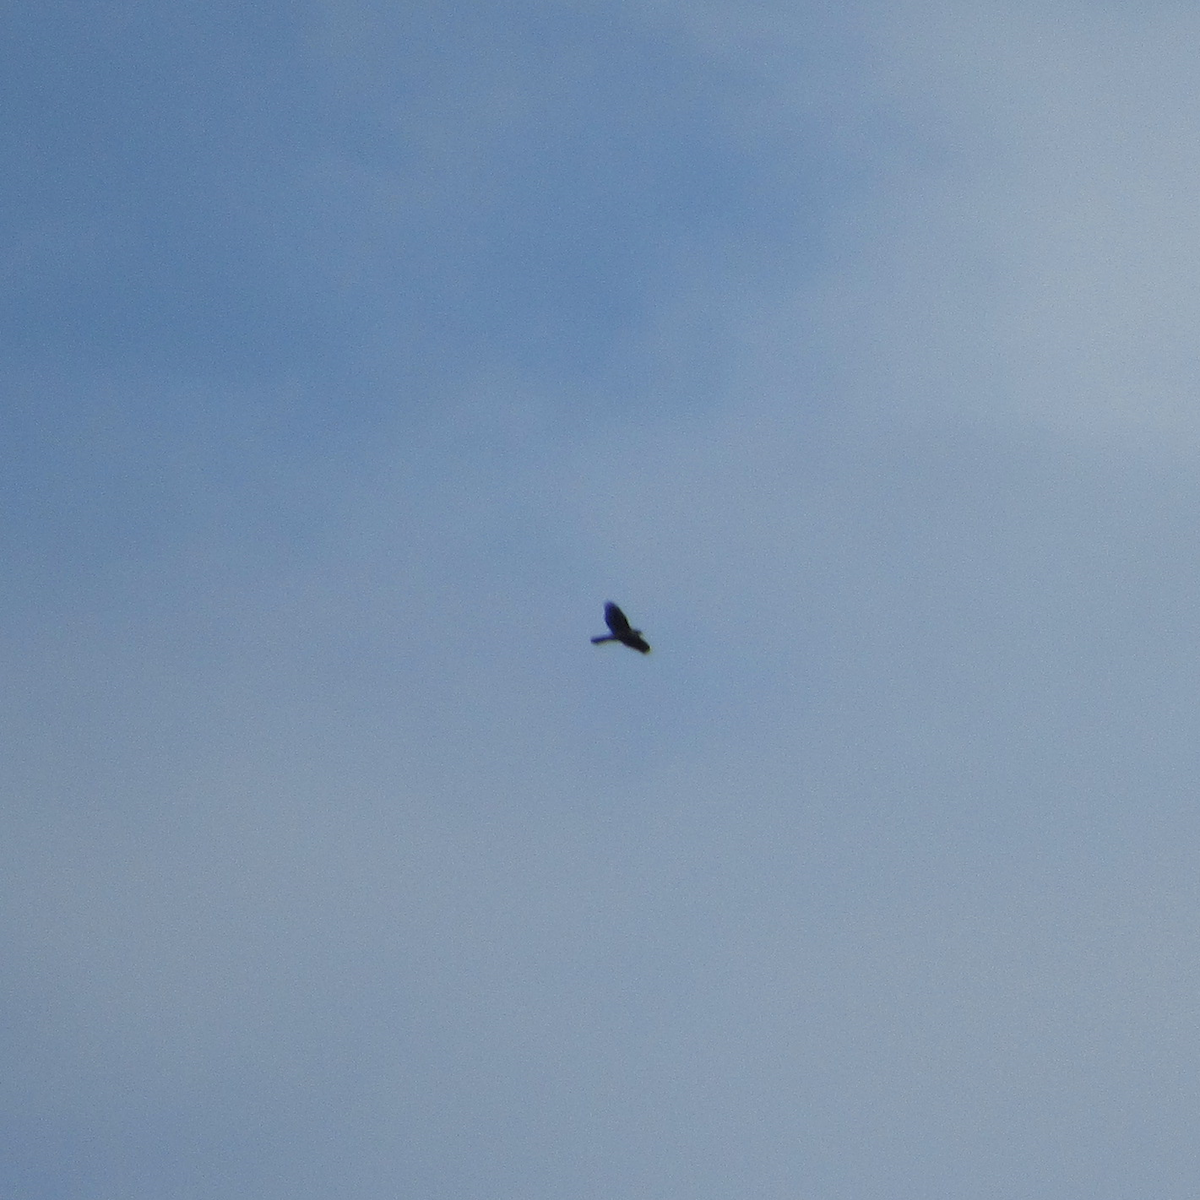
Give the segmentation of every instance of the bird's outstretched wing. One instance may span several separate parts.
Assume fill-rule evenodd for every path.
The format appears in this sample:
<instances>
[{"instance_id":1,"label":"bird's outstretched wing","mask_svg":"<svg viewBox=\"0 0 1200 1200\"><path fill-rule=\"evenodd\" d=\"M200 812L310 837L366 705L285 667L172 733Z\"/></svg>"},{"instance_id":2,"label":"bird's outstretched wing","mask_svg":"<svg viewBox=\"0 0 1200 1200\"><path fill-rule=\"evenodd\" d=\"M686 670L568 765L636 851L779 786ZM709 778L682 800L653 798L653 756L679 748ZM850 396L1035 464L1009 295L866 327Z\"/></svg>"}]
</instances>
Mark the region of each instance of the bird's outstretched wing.
<instances>
[{"instance_id":1,"label":"bird's outstretched wing","mask_svg":"<svg viewBox=\"0 0 1200 1200\"><path fill-rule=\"evenodd\" d=\"M622 640L634 632L627 618L620 608L614 603L610 601L605 604L605 621L614 636Z\"/></svg>"},{"instance_id":2,"label":"bird's outstretched wing","mask_svg":"<svg viewBox=\"0 0 1200 1200\"><path fill-rule=\"evenodd\" d=\"M622 635L619 640L625 645L639 651L644 654L649 653L651 648L641 635L639 631L631 629L628 634Z\"/></svg>"}]
</instances>

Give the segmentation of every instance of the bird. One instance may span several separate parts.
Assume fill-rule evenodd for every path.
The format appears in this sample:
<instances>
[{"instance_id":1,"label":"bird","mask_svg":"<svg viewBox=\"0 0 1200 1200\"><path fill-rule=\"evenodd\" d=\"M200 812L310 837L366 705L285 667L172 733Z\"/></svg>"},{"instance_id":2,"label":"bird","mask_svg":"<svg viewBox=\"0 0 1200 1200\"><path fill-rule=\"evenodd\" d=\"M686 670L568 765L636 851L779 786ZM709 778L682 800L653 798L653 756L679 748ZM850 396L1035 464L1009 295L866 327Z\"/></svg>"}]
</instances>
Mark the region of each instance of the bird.
<instances>
[{"instance_id":1,"label":"bird","mask_svg":"<svg viewBox=\"0 0 1200 1200\"><path fill-rule=\"evenodd\" d=\"M619 642L644 654L649 653L651 648L644 639L640 630L633 629L623 611L612 600L605 603L604 616L611 634L591 638L593 645L609 642Z\"/></svg>"}]
</instances>

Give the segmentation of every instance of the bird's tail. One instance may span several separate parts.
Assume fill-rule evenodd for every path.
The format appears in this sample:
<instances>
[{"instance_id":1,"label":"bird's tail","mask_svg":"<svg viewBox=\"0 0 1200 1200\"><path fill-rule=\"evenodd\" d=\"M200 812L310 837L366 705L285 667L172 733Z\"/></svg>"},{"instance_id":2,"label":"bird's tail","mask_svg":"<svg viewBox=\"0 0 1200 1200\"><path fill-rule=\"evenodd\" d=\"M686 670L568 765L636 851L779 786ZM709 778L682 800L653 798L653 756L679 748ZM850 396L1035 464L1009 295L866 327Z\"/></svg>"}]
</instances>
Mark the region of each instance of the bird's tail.
<instances>
[{"instance_id":1,"label":"bird's tail","mask_svg":"<svg viewBox=\"0 0 1200 1200\"><path fill-rule=\"evenodd\" d=\"M617 640L615 636L611 635L595 636L590 639L593 644L598 644L615 641Z\"/></svg>"}]
</instances>

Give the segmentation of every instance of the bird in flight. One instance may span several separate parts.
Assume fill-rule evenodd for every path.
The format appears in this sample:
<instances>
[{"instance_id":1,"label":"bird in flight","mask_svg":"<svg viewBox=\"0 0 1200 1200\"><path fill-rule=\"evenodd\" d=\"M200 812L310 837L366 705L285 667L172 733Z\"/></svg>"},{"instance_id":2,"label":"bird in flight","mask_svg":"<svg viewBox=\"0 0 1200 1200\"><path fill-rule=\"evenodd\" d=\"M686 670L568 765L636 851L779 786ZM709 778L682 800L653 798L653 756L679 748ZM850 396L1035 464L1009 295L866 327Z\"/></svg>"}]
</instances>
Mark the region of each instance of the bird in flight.
<instances>
[{"instance_id":1,"label":"bird in flight","mask_svg":"<svg viewBox=\"0 0 1200 1200\"><path fill-rule=\"evenodd\" d=\"M628 619L619 607L610 601L605 604L604 616L611 634L591 638L592 643L619 642L644 654L650 652L650 646L644 639L640 631L632 628Z\"/></svg>"}]
</instances>

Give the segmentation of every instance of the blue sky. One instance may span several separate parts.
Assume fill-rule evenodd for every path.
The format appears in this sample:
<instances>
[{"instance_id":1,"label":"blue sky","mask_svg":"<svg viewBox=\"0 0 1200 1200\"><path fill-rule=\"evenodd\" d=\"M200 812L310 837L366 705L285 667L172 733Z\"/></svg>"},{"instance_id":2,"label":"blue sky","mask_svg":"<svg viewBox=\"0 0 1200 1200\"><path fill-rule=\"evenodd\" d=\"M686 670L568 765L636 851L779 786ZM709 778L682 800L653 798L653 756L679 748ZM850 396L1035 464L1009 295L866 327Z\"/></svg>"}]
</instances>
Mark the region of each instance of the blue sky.
<instances>
[{"instance_id":1,"label":"blue sky","mask_svg":"<svg viewBox=\"0 0 1200 1200\"><path fill-rule=\"evenodd\" d=\"M1196 542L1200 414L1195 15L1177 4L633 4L187 4L11 5L5 21L0 530L7 568L0 596L0 1120L0 1193L41 1200L261 1200L329 1197L945 1200L1192 1198L1200 1104ZM655 646L648 658L588 643L616 598Z\"/></svg>"}]
</instances>

